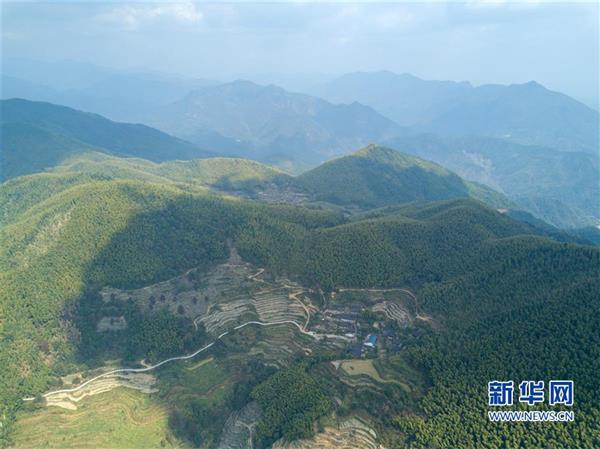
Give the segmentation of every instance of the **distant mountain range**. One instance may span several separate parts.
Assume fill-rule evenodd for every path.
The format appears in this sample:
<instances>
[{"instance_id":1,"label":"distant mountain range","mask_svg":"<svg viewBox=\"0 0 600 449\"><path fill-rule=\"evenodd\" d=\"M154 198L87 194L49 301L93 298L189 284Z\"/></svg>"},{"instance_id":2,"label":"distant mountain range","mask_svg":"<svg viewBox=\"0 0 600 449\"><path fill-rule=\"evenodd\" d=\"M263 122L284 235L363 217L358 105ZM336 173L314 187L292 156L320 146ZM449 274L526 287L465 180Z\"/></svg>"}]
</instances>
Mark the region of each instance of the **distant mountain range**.
<instances>
[{"instance_id":1,"label":"distant mountain range","mask_svg":"<svg viewBox=\"0 0 600 449\"><path fill-rule=\"evenodd\" d=\"M311 92L333 102L347 103L357 101L370 106L400 124L414 126L417 130L449 135L474 135L501 138L518 143L541 145L565 151L583 151L597 154L599 146L599 116L597 111L563 94L551 91L536 82L508 85L484 85L477 87L465 82L437 81L424 80L408 74L397 74L385 72L360 72L345 75L328 83L315 87Z\"/></svg>"},{"instance_id":2,"label":"distant mountain range","mask_svg":"<svg viewBox=\"0 0 600 449\"><path fill-rule=\"evenodd\" d=\"M581 152L563 152L544 147L520 145L505 140L481 137L452 137L427 134L393 138L385 144L401 151L434 161L455 172L466 179L487 185L507 195L523 208L530 211L547 222L559 227L568 227L590 225L597 223L600 218L600 197L599 158L596 154Z\"/></svg>"},{"instance_id":3,"label":"distant mountain range","mask_svg":"<svg viewBox=\"0 0 600 449\"><path fill-rule=\"evenodd\" d=\"M173 102L188 94L191 90L204 88L218 83L205 80L172 79L158 76L130 74L111 74L88 86L76 89L60 90L44 85L13 77L3 75L0 82L3 99L20 98L50 102L101 114L114 120L125 121L132 121L147 111Z\"/></svg>"},{"instance_id":4,"label":"distant mountain range","mask_svg":"<svg viewBox=\"0 0 600 449\"><path fill-rule=\"evenodd\" d=\"M290 93L276 86L261 86L248 81L236 81L193 92L183 99L148 115L143 122L207 148L212 148L222 152L250 157L269 162L277 162L282 159L289 159L305 164L315 165L321 162L372 142L380 141L403 133L404 129L369 107L355 102L351 104L335 105L321 99L302 94Z\"/></svg>"},{"instance_id":5,"label":"distant mountain range","mask_svg":"<svg viewBox=\"0 0 600 449\"><path fill-rule=\"evenodd\" d=\"M548 90L536 83L505 86L493 85L475 87L466 82L428 81L406 74L399 75L389 72L353 73L314 88L311 92L325 98L290 92L274 85L262 86L245 80L222 84L208 80L179 78L168 75L113 71L78 63L38 65L24 62L3 67L3 96L11 95L55 101L81 109L108 114L108 118L147 124L162 131L137 125L116 124L101 117L46 104L31 120L10 115L19 110L3 112L2 125L3 142L18 159L4 159L2 170L3 179L54 165L66 156L89 150L141 157L155 161L197 158L213 154L253 159L298 174L371 143L385 146L432 161L455 172L464 179L486 185L504 194L517 205L554 226L566 228L598 225L600 219L598 137L598 113L567 96ZM106 131L118 125L118 131Z\"/></svg>"},{"instance_id":6,"label":"distant mountain range","mask_svg":"<svg viewBox=\"0 0 600 449\"><path fill-rule=\"evenodd\" d=\"M355 101L370 105L386 116L400 124L406 126L420 125L429 121L438 115L440 109L444 108L458 100L474 87L468 82L438 81L426 81L409 74L397 74L387 71L379 72L359 72L346 74L331 81L313 87L310 92L315 95L336 103L345 103Z\"/></svg>"},{"instance_id":7,"label":"distant mountain range","mask_svg":"<svg viewBox=\"0 0 600 449\"><path fill-rule=\"evenodd\" d=\"M50 102L101 114L113 120L132 122L145 111L177 101L193 90L220 84L214 80L183 77L159 73L139 71L118 71L76 61L45 62L16 59L9 59L3 63L0 90L2 99L19 98Z\"/></svg>"},{"instance_id":8,"label":"distant mountain range","mask_svg":"<svg viewBox=\"0 0 600 449\"><path fill-rule=\"evenodd\" d=\"M322 142L334 151L339 145L347 151L369 141L378 142L380 128L373 127L367 141L361 140L368 126L383 125L381 114L394 122L383 127L410 126L415 133L429 132L457 136L472 135L499 138L521 144L545 146L563 151L581 151L597 154L599 146L599 116L597 111L563 94L549 90L535 82L507 85L489 84L476 87L467 82L424 80L409 74L396 74L388 71L351 73L308 89L307 93L339 105L338 109L315 98L310 100L272 86L260 86L247 82L220 83L216 81L140 71L118 71L74 61L50 62L9 59L2 66L2 98L23 98L47 101L102 114L114 120L145 123L176 134L214 144L237 153L254 146L284 155L300 147L311 163L315 164L312 144ZM328 111L335 111L336 117L325 124L320 124L319 112L329 117ZM186 123L177 125L169 113L178 114ZM331 139L332 126L337 135ZM344 116L350 110L351 120ZM344 142L349 140L353 143L347 147ZM268 148L271 143L279 148ZM367 112L365 106L375 110ZM335 125L344 122L345 127Z\"/></svg>"},{"instance_id":9,"label":"distant mountain range","mask_svg":"<svg viewBox=\"0 0 600 449\"><path fill-rule=\"evenodd\" d=\"M67 107L46 103L14 99L0 101L0 121L2 140L0 151L0 180L42 170L57 164L67 157L77 153L95 150L116 154L142 157L152 160L177 159L191 159L212 155L207 151L200 149L194 145L144 125L117 123L96 114L82 112Z\"/></svg>"},{"instance_id":10,"label":"distant mountain range","mask_svg":"<svg viewBox=\"0 0 600 449\"><path fill-rule=\"evenodd\" d=\"M471 196L499 206L505 204L486 185L506 195L511 200L511 208L520 208L557 227L571 228L597 225L600 218L597 201L600 189L598 178L598 158L590 153L562 152L546 148L525 146L498 139L475 137L442 137L435 135L403 135L384 139L387 146L400 150L405 154L394 159L380 150L363 152L322 165L301 177L312 192L317 184L315 172L324 173L321 198L330 200L339 192L341 203L352 203L356 195L361 197L357 205L372 207L419 199L437 199ZM281 154L268 152L271 147L232 139L217 133L202 135L205 146L196 145L146 126L113 122L101 116L47 103L15 99L0 101L2 144L0 154L1 180L50 168L75 155L92 150L111 154L139 157L153 161L184 160L203 158L217 154L240 155L280 165L297 164L296 157L307 161L308 155L298 146L287 145ZM302 95L288 94L278 88L262 88L252 84L235 83L226 86L224 90L254 90L254 95L267 97L259 100L269 112L274 109L270 101L276 96L288 110L299 111L295 120L285 118L284 114L272 114L272 120L266 121L274 129L293 129L289 133L311 130L304 138L315 138L312 151L311 161L332 159L337 153L346 154L340 149L331 155L323 145L328 139L350 146L354 141L359 148L368 136L361 138L360 122L343 140L336 131L336 126L344 126L339 117L356 118L351 112L353 105L340 108L346 115L336 113L328 103ZM261 118L269 114L259 114L257 119L251 116L252 108L239 108L240 114L247 116L248 128L240 126L219 131L234 133L249 140L266 128ZM377 125L369 126L385 134L387 129L398 130L391 122L368 109L356 104L359 117L365 110ZM409 153L436 162L474 183L467 184L455 175L430 176L442 173L443 167L415 158L410 158ZM217 122L218 114L203 113L196 121L191 113L187 116L192 128L196 123ZM424 196L418 192L424 185L439 190L437 195L430 190ZM222 97L210 89L209 99L218 103ZM233 114L238 108L231 105L219 114ZM239 148L222 148L229 142L235 142ZM179 122L184 130L186 121L172 121L173 127ZM313 119L307 119L306 111L315 112ZM208 100L201 94L203 104L210 109ZM325 119L327 113L341 123ZM316 132L325 128L332 134ZM264 142L273 134L265 133ZM401 165L410 161L408 170ZM430 178L436 181L428 185Z\"/></svg>"}]
</instances>

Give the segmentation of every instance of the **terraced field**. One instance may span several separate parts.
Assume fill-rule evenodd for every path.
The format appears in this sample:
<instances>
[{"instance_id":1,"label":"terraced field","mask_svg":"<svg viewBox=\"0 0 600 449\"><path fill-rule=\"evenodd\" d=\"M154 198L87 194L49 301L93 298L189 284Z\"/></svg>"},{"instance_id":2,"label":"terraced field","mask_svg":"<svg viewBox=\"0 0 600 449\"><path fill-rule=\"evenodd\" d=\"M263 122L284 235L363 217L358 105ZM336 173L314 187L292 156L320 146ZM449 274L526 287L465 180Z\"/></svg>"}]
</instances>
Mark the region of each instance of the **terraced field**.
<instances>
[{"instance_id":1,"label":"terraced field","mask_svg":"<svg viewBox=\"0 0 600 449\"><path fill-rule=\"evenodd\" d=\"M408 290L401 288L379 289L339 288L338 290L331 293L331 299L333 303L342 304L361 304L365 307L369 307L374 312L383 314L387 320L395 321L401 327L405 327L410 326L416 319L429 320L432 318L426 316L420 315L418 311L418 300L416 296Z\"/></svg>"},{"instance_id":2,"label":"terraced field","mask_svg":"<svg viewBox=\"0 0 600 449\"><path fill-rule=\"evenodd\" d=\"M231 247L230 256L227 262L207 271L197 268L189 270L181 275L165 281L137 289L128 290L106 287L100 291L103 300L107 301L112 298L124 301L130 298L143 310L149 312L165 308L176 314L181 314L193 319L204 315L216 304L220 304L223 300L232 301L237 297L242 298L241 293L251 292L257 289L257 284L249 277L257 270L249 264L242 261L235 249Z\"/></svg>"},{"instance_id":3,"label":"terraced field","mask_svg":"<svg viewBox=\"0 0 600 449\"><path fill-rule=\"evenodd\" d=\"M47 405L60 405L61 407L40 407L35 404L29 406L32 410L21 415L17 421L14 448L82 448L107 449L164 448L188 448L186 444L172 436L168 427L169 412L187 400L196 399L210 405L222 402L235 380L235 376L212 358L199 360L184 362L179 366L168 366L161 368L157 379L148 374L141 374L104 378L71 395L58 395L47 400ZM129 388L124 388L117 382L127 382ZM135 382L141 391L133 389Z\"/></svg>"},{"instance_id":4,"label":"terraced field","mask_svg":"<svg viewBox=\"0 0 600 449\"><path fill-rule=\"evenodd\" d=\"M316 343L313 339L298 332L297 328L287 325L275 326L263 330L261 337L251 349L249 355L252 357L262 357L267 364L280 368L286 365L288 361L296 355L302 354L306 355L312 353Z\"/></svg>"},{"instance_id":5,"label":"terraced field","mask_svg":"<svg viewBox=\"0 0 600 449\"><path fill-rule=\"evenodd\" d=\"M228 261L206 272L196 268L169 280L134 290L123 290L107 287L103 288L100 293L103 299L132 300L148 313L165 308L176 314L181 314L193 319L196 325L202 324L210 335L217 336L246 321L275 322L291 321L303 326L307 320L307 312L296 296L303 291L301 287L286 280L268 282L262 279L263 271L243 261L232 247ZM98 323L98 329L104 331L123 327L122 317L112 317Z\"/></svg>"},{"instance_id":6,"label":"terraced field","mask_svg":"<svg viewBox=\"0 0 600 449\"><path fill-rule=\"evenodd\" d=\"M16 447L87 448L185 447L185 443L174 437L168 427L168 415L182 405L194 400L210 408L223 406L240 376L239 368L250 358L261 358L265 364L281 368L300 355L309 355L318 350L343 351L350 339L327 331L320 334L311 329L311 312L316 310L303 287L286 279L273 280L264 271L242 261L233 248L228 262L205 272L195 269L167 281L134 290L102 289L103 299L134 300L147 314L165 307L193 318L195 324L204 326L214 342L213 352L167 363L144 373L116 373L94 380L77 391L50 395L44 408L31 401L30 411L18 420ZM339 449L380 449L374 431L363 421L353 418L336 425L331 425L312 439L293 443L277 442L274 449L334 448ZM318 367L317 371L336 382L341 382L352 388L366 388L381 391L383 384L395 383L409 393L411 387L395 379L394 373L379 374L370 360L346 360ZM251 449L253 429L261 413L255 404L231 413L220 436L219 449ZM398 292L363 290L357 293L364 295L372 308L384 313L387 318L403 325L415 319L406 307L406 298L397 299ZM98 330L103 332L126 325L119 317L105 318ZM45 426L52 429L47 435L36 430ZM90 372L83 376L89 379L99 374ZM85 436L92 433L96 436L88 441Z\"/></svg>"},{"instance_id":7,"label":"terraced field","mask_svg":"<svg viewBox=\"0 0 600 449\"><path fill-rule=\"evenodd\" d=\"M313 438L291 442L279 441L273 445L273 449L386 449L377 443L377 435L366 423L356 418L351 418L339 424L337 427L326 427L323 432L317 433Z\"/></svg>"},{"instance_id":8,"label":"terraced field","mask_svg":"<svg viewBox=\"0 0 600 449\"><path fill-rule=\"evenodd\" d=\"M209 306L207 311L196 318L195 323L203 324L209 334L219 335L223 332L230 330L236 325L246 321L259 321L265 323L270 323L290 321L302 326L307 321L307 314L300 302L290 297L293 292L290 287L278 283L273 286L268 284L255 282L253 289L247 289L247 293L227 296L223 295L222 300Z\"/></svg>"},{"instance_id":9,"label":"terraced field","mask_svg":"<svg viewBox=\"0 0 600 449\"><path fill-rule=\"evenodd\" d=\"M156 382L156 378L151 374L143 373L116 373L113 375L105 377L87 385L83 388L73 393L65 392L52 395L46 398L46 405L60 407L72 410L76 410L79 402L86 397L95 395L109 391L119 387L124 387L137 390L147 394L159 391L153 387Z\"/></svg>"},{"instance_id":10,"label":"terraced field","mask_svg":"<svg viewBox=\"0 0 600 449\"><path fill-rule=\"evenodd\" d=\"M104 394L89 397L80 403L77 410L67 410L55 407L45 407L29 413L23 413L17 421L13 447L21 449L38 449L45 448L68 449L118 449L183 448L181 444L168 436L166 408L146 394L127 388L117 388Z\"/></svg>"},{"instance_id":11,"label":"terraced field","mask_svg":"<svg viewBox=\"0 0 600 449\"><path fill-rule=\"evenodd\" d=\"M390 301L383 301L376 304L371 308L375 312L381 312L389 319L397 322L401 326L405 326L409 325L413 318L407 310L400 304L396 302Z\"/></svg>"}]
</instances>

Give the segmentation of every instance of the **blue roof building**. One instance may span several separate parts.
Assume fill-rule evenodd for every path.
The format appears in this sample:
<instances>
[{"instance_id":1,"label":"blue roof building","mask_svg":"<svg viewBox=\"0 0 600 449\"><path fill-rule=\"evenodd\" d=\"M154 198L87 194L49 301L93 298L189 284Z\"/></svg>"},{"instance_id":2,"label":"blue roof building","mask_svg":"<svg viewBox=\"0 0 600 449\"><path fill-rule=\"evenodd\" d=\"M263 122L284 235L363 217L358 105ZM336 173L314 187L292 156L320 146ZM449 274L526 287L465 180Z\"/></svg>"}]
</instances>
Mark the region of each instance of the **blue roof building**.
<instances>
[{"instance_id":1,"label":"blue roof building","mask_svg":"<svg viewBox=\"0 0 600 449\"><path fill-rule=\"evenodd\" d=\"M366 338L363 344L365 346L372 347L373 349L376 345L377 341L377 336L372 334L369 334Z\"/></svg>"}]
</instances>

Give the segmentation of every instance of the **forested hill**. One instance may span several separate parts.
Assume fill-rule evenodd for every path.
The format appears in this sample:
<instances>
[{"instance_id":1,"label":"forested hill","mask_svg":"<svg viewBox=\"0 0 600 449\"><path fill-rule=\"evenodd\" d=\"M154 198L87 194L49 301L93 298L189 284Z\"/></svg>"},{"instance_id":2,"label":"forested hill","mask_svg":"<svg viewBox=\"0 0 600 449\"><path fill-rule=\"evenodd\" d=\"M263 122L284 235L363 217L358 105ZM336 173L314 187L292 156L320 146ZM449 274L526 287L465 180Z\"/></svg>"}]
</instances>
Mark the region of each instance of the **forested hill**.
<instances>
[{"instance_id":1,"label":"forested hill","mask_svg":"<svg viewBox=\"0 0 600 449\"><path fill-rule=\"evenodd\" d=\"M376 179L390 196L382 201L386 206L380 210L371 209L379 202L368 201L370 192L350 198L327 197L325 202L321 201L318 183L307 183L303 177L293 177L276 169L251 160L235 158L209 158L187 161L167 161L158 163L138 158L125 158L92 151L68 156L58 165L39 174L20 177L6 181L0 192L0 225L9 222L34 204L72 186L96 180L137 180L161 184L176 185L195 192L211 191L276 203L301 204L308 206L343 210L357 216L378 216L392 213L405 205L408 197L397 195L408 189L409 198L420 198L418 190L412 191L413 185L398 187L397 177L393 176L385 180L375 173L367 179ZM501 208L512 217L531 224L541 233L561 241L588 243L595 239L587 237L590 233L574 234L562 232L522 211L512 209L510 203L498 193L473 183L463 183L458 179L458 194L447 194L449 198L461 197L465 185L468 195L496 208ZM407 159L411 161L410 157L392 150L382 149L391 161ZM382 166L385 170L391 165L383 158ZM425 161L416 160L420 164L431 164ZM449 173L434 165L434 169ZM450 179L457 179L450 174Z\"/></svg>"},{"instance_id":2,"label":"forested hill","mask_svg":"<svg viewBox=\"0 0 600 449\"><path fill-rule=\"evenodd\" d=\"M379 207L387 205L404 203L417 200L440 200L454 198L476 198L496 206L507 206L511 203L500 194L486 187L465 181L455 174L436 164L392 149L375 145L370 145L352 154L330 161L299 176L299 180L320 199L339 204L352 204L364 207Z\"/></svg>"},{"instance_id":3,"label":"forested hill","mask_svg":"<svg viewBox=\"0 0 600 449\"><path fill-rule=\"evenodd\" d=\"M251 196L270 188L284 191L303 192L302 188L294 178L278 170L251 160L232 158L210 158L187 161L169 161L158 163L138 158L124 158L91 151L84 153L79 153L63 160L61 164L45 172L16 178L6 181L0 191L0 225L7 223L36 203L73 186L93 181L110 180L135 180L167 185L177 185L196 192L204 192L211 190L231 192L244 196Z\"/></svg>"},{"instance_id":4,"label":"forested hill","mask_svg":"<svg viewBox=\"0 0 600 449\"><path fill-rule=\"evenodd\" d=\"M49 103L31 101L19 99L0 100L0 132L2 136L2 146L0 150L0 181L21 175L35 172L56 165L66 157L92 149L116 154L141 157L152 160L188 159L206 157L210 153L180 139L143 125L114 122L96 114L88 113Z\"/></svg>"},{"instance_id":5,"label":"forested hill","mask_svg":"<svg viewBox=\"0 0 600 449\"><path fill-rule=\"evenodd\" d=\"M559 374L573 373L588 414L598 413L594 374L598 364L589 341L598 341L598 249L560 243L536 235L536 230L469 199L413 204L393 213L346 222L339 213L225 198L189 188L185 184L101 179L71 173L40 174L27 177L40 190L50 181L50 194L29 196L28 205L12 215L9 223L0 228L0 313L4 327L0 338L0 390L3 415L2 438L9 438L12 418L24 395L34 395L48 389L58 376L73 371L78 342L70 320L72 306L84 297L84 293L102 286L133 288L174 277L195 266L209 267L227 258L227 242L233 243L243 259L326 292L341 285L359 287L409 286L422 298L425 310L435 316L444 331L439 336L421 341L412 352L415 361L434 380L433 391L423 404L423 417L397 416L397 428L425 446L441 440L440 447L456 447L450 443L461 440L461 447L491 447L506 429L474 421L485 428L484 445L470 444L480 438L480 429L465 426L436 428L435 423L454 422L466 387L461 372L461 348L468 347L469 369L494 376L507 366L522 367L522 361L508 346L499 352L489 351L495 336L487 334L488 319L504 317L501 322L507 335L519 335L530 346L549 353L558 344ZM567 433L548 436L545 429L534 430L544 441L563 442L577 433L586 442L590 424L582 419ZM530 320L532 311L545 310L534 320L535 327L524 333L522 320ZM567 326L547 326L568 316L575 318ZM4 183L0 189L23 188L26 184ZM461 411L470 416L476 412L476 403ZM520 318L513 323L505 318L517 312ZM580 354L573 358L559 358L561 354ZM527 375L545 375L537 368ZM445 379L462 379L455 385ZM449 341L461 342L457 349Z\"/></svg>"},{"instance_id":6,"label":"forested hill","mask_svg":"<svg viewBox=\"0 0 600 449\"><path fill-rule=\"evenodd\" d=\"M293 177L281 171L251 160L235 158L210 158L187 161L169 161L158 163L138 158L123 158L92 151L69 156L42 176L25 177L9 181L9 186L0 197L0 219L13 213L10 208L20 209L29 203L28 197L49 194L61 185L70 185L75 177L90 179L128 179L171 184L185 184L191 188L205 188L258 198L268 199L270 194L276 202L301 202L305 204L325 201L332 207L347 207L366 209L386 205L398 205L417 200L429 200L472 197L494 207L510 207L510 202L500 194L477 184L466 182L456 175L435 164L386 148L370 146L347 157L335 160L298 177ZM344 188L352 184L352 189Z\"/></svg>"}]
</instances>

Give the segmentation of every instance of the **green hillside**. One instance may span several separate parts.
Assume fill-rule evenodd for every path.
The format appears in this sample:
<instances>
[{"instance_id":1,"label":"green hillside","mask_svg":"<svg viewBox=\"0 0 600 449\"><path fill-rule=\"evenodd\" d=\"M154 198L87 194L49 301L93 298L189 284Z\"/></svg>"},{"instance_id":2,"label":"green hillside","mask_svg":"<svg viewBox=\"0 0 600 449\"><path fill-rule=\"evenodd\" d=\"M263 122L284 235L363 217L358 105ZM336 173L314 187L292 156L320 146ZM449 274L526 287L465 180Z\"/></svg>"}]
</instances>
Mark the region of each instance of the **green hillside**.
<instances>
[{"instance_id":1,"label":"green hillside","mask_svg":"<svg viewBox=\"0 0 600 449\"><path fill-rule=\"evenodd\" d=\"M64 190L79 184L104 179L103 177L95 177L80 173L39 173L37 174L18 177L5 182L1 185L0 192L0 225L4 225L21 216L21 214L29 209L36 204Z\"/></svg>"},{"instance_id":2,"label":"green hillside","mask_svg":"<svg viewBox=\"0 0 600 449\"><path fill-rule=\"evenodd\" d=\"M75 313L94 313L93 293L103 286L132 289L173 278L195 267L212 267L228 258L228 245L233 245L244 260L295 280L325 295L341 287L372 288L408 287L418 296L420 312L431 316L436 326L419 325L409 339L402 356L428 383L424 396L394 401L391 410L376 390L366 389L356 393L356 403L350 409L333 405L337 414L359 411L370 415L390 447L495 447L498 440L511 439L515 446L528 447L533 440L552 447L593 446L593 430L600 416L597 378L600 335L599 277L600 251L591 247L559 243L540 236L537 230L468 198L416 202L348 219L329 211L262 203L219 196L183 181L199 178L218 184L221 178L202 175L204 169L213 172L215 163L242 185L259 174L268 179L273 172L240 160L217 160L196 166L178 163L157 164L93 154L53 171L19 178L0 185L3 225L0 229L0 313L2 324L0 351L2 442L9 441L14 413L22 407L22 396L35 395L59 385L58 376L82 370L92 361L79 359L81 343L91 338L74 318ZM506 378L573 378L577 386L576 415L585 417L565 427L492 426L485 418L485 387L489 379ZM154 354L153 358L194 347L188 338L191 322L158 315L154 321L141 321L140 334L132 340L132 355ZM327 359L321 363L316 356L309 376L335 389L342 388L325 372ZM385 149L377 158L397 169L415 164ZM107 158L121 178L112 179L93 169L93 165ZM436 177L448 172L420 160L419 170L431 170ZM335 390L324 390L331 403ZM162 335L158 342L148 336Z\"/></svg>"},{"instance_id":3,"label":"green hillside","mask_svg":"<svg viewBox=\"0 0 600 449\"><path fill-rule=\"evenodd\" d=\"M535 238L515 237L486 243L482 250L488 253L482 260L484 266L472 272L445 282L426 285L421 291L424 311L443 317L443 330L426 343L410 349L411 359L430 374L433 387L421 401L423 414L397 415L394 424L407 436L403 441L409 448L439 448L551 447L555 448L594 447L598 441L597 427L599 416L598 404L600 387L596 373L600 367L600 335L597 314L600 309L598 272L600 264L600 254L596 249L548 243ZM516 383L524 379L542 379L546 381L561 378L573 379L577 389L577 401L573 409L576 417L573 423L542 423L535 425L524 423L490 423L487 419L487 382L494 379L514 379Z\"/></svg>"},{"instance_id":4,"label":"green hillside","mask_svg":"<svg viewBox=\"0 0 600 449\"><path fill-rule=\"evenodd\" d=\"M331 214L289 208L282 206L269 208L205 195L191 195L174 186L130 181L91 181L65 189L37 203L0 229L0 277L3 287L0 302L4 326L2 335L1 366L3 415L10 416L23 395L46 389L50 373L67 373L72 365L75 349L60 318L63 308L93 285L133 286L165 279L194 266L216 263L226 257L226 238L246 239L248 249L253 245L253 237L244 237L244 229L250 229L249 223L264 226L271 222L285 234L309 227L336 223L337 218ZM50 367L43 362L39 349L41 344L52 361ZM66 180L59 185L63 187L70 182ZM115 253L113 245L119 248Z\"/></svg>"},{"instance_id":5,"label":"green hillside","mask_svg":"<svg viewBox=\"0 0 600 449\"><path fill-rule=\"evenodd\" d=\"M335 159L299 176L299 180L320 199L338 204L352 204L364 207L377 207L420 200L437 200L473 197L497 206L510 204L503 196L484 186L466 182L453 173L434 163L387 148L374 145L370 145L350 155Z\"/></svg>"},{"instance_id":6,"label":"green hillside","mask_svg":"<svg viewBox=\"0 0 600 449\"><path fill-rule=\"evenodd\" d=\"M0 120L3 144L0 150L0 161L3 162L0 180L34 172L55 165L67 156L93 149L116 154L143 157L155 161L206 157L209 153L189 143L143 125L119 123L111 121L101 116L49 103L35 102L20 99L0 100Z\"/></svg>"},{"instance_id":7,"label":"green hillside","mask_svg":"<svg viewBox=\"0 0 600 449\"><path fill-rule=\"evenodd\" d=\"M6 181L0 192L0 224L7 222L38 202L72 186L96 180L114 180L118 179L143 181L162 184L180 185L185 184L188 189L204 191L211 189L240 192L250 194L270 186L283 189L292 188L301 191L301 187L291 176L270 167L250 160L231 158L214 158L186 161L170 161L159 163L137 158L123 158L96 152L86 152L66 157L60 164L43 173L20 177Z\"/></svg>"}]
</instances>

